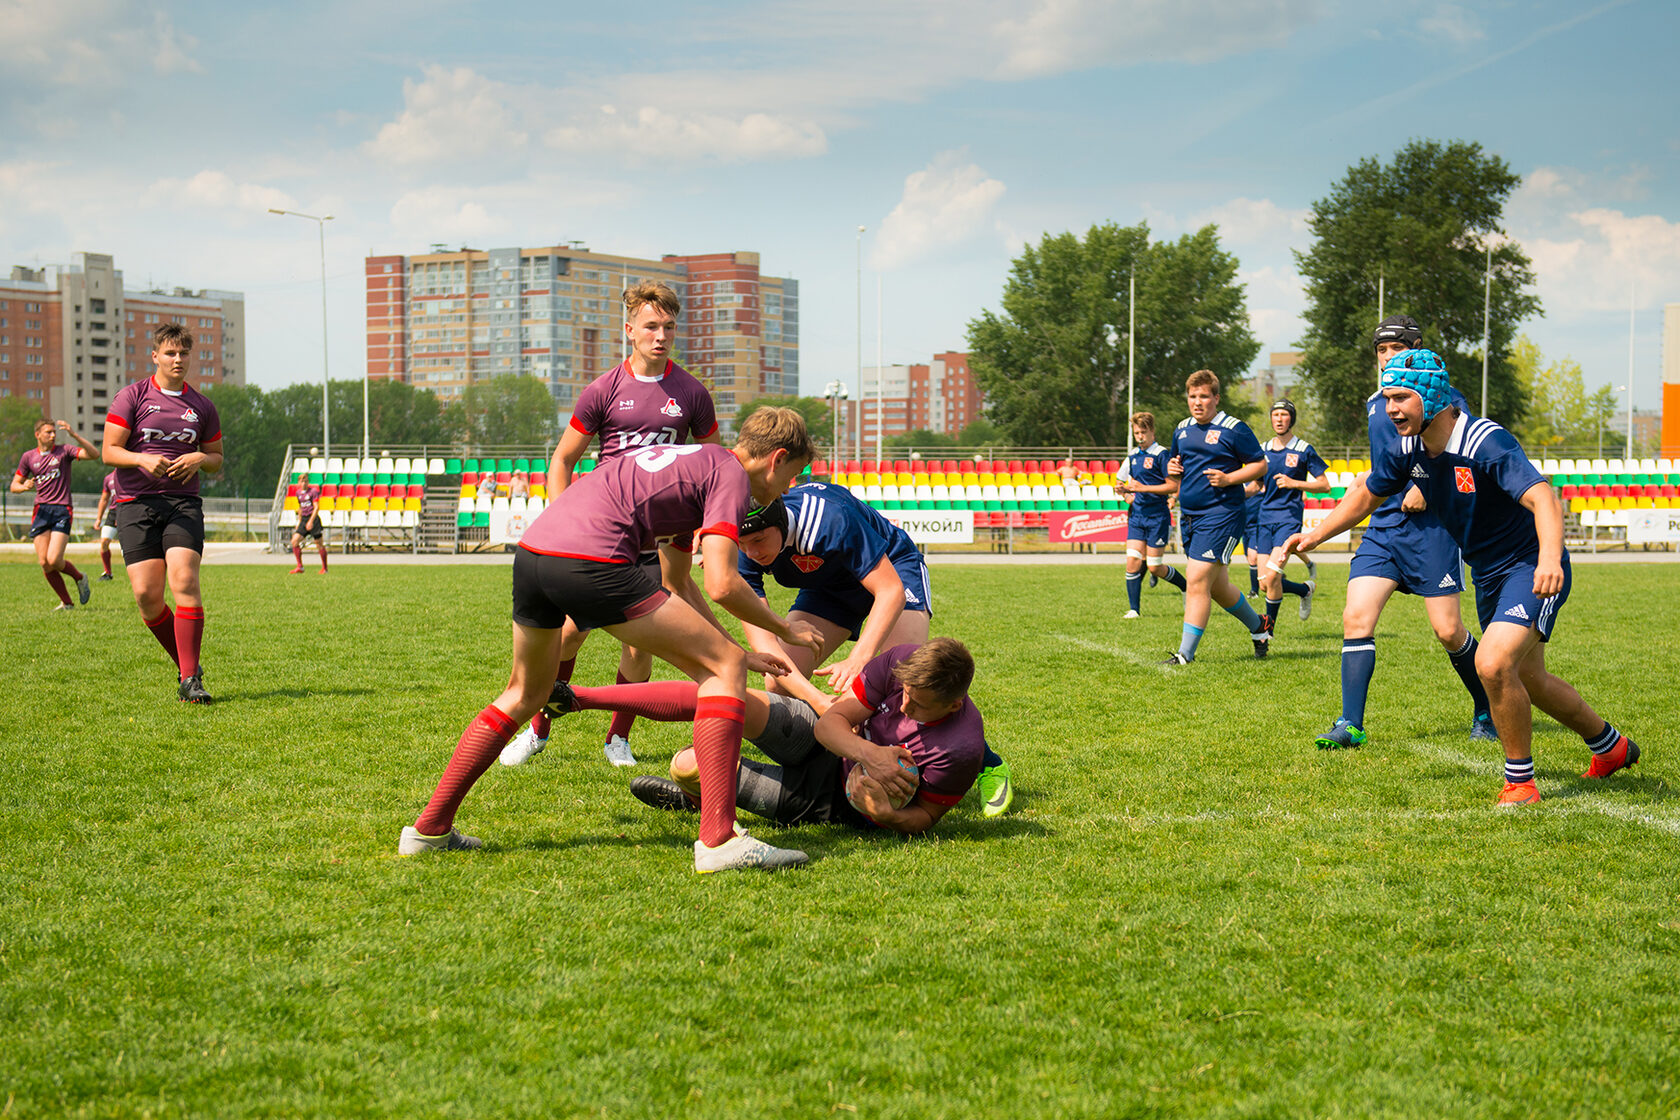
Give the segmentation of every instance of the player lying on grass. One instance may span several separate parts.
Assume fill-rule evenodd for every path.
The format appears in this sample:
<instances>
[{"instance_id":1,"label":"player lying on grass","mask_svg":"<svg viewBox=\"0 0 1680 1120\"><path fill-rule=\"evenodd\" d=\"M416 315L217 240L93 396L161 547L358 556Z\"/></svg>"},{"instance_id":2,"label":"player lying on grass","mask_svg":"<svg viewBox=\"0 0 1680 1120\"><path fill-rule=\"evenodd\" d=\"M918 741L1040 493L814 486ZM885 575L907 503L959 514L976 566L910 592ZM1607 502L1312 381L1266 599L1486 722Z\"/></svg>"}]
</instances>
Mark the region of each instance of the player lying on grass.
<instances>
[{"instance_id":1,"label":"player lying on grass","mask_svg":"<svg viewBox=\"0 0 1680 1120\"><path fill-rule=\"evenodd\" d=\"M784 620L771 613L736 572L738 526L750 509L778 498L813 456L802 416L788 408L764 408L748 417L732 450L709 444L652 447L617 459L549 504L525 533L515 553L513 569L513 664L509 685L466 729L432 797L414 824L402 829L399 854L480 847L480 841L453 828L459 803L523 723L547 704L557 679L562 626L569 618L581 630L602 628L621 641L665 659L696 682L693 740L705 803L694 853L697 872L746 867L776 868L806 862L804 852L779 850L736 830L734 794L748 672L786 672L783 660L746 651L725 633L690 576L690 553L697 540L703 557L706 594L732 614L798 645L815 646L821 638L809 624ZM640 553L659 543L664 585L636 562Z\"/></svg>"},{"instance_id":2,"label":"player lying on grass","mask_svg":"<svg viewBox=\"0 0 1680 1120\"><path fill-rule=\"evenodd\" d=\"M72 463L80 459L97 458L98 450L62 420L43 419L36 422L33 431L37 447L22 454L9 488L12 493L35 492L29 533L43 576L61 602L53 610L68 610L74 607L63 577L68 574L77 586L80 603L87 604L92 590L88 579L65 555L73 521L73 510L70 488ZM57 446L57 430L66 431L79 446Z\"/></svg>"},{"instance_id":3,"label":"player lying on grass","mask_svg":"<svg viewBox=\"0 0 1680 1120\"><path fill-rule=\"evenodd\" d=\"M1400 438L1393 448L1374 460L1370 471L1316 529L1289 537L1272 556L1280 565L1290 552L1306 552L1357 523L1389 496L1415 483L1445 529L1459 545L1471 567L1482 633L1475 668L1486 689L1503 738L1506 782L1497 802L1503 807L1530 804L1541 800L1533 778L1531 704L1581 735L1593 754L1584 778L1601 779L1639 760L1639 746L1601 718L1569 683L1545 669L1545 649L1570 590L1571 569L1564 543L1562 510L1556 495L1513 436L1492 420L1475 419L1453 405L1447 371L1432 350L1409 350L1389 360L1380 376L1385 409Z\"/></svg>"},{"instance_id":4,"label":"player lying on grass","mask_svg":"<svg viewBox=\"0 0 1680 1120\"><path fill-rule=\"evenodd\" d=\"M903 530L842 487L809 482L792 490L781 500L755 512L742 527L740 573L762 599L766 574L782 586L799 590L787 617L811 623L822 635L822 645L813 651L783 643L773 634L749 625L744 628L750 647L786 658L796 671L770 681L769 690L801 698L821 714L837 695L847 695L854 679L886 648L907 643L919 645L928 640L932 609L929 570L919 549ZM1012 777L1007 762L987 745L979 781L985 817L996 817L1007 810L1013 798ZM819 669L849 638L855 643L845 659ZM813 675L826 677L833 694L825 694L808 679Z\"/></svg>"},{"instance_id":5,"label":"player lying on grass","mask_svg":"<svg viewBox=\"0 0 1680 1120\"><path fill-rule=\"evenodd\" d=\"M1163 556L1171 531L1169 497L1178 487L1167 476L1167 448L1156 441L1154 415L1146 410L1133 413L1130 422L1136 447L1128 457L1126 474L1119 486L1129 497L1126 550L1126 584L1128 604L1125 620L1141 617L1141 595L1146 565L1152 588L1159 579L1164 579L1183 593L1187 587L1184 576L1163 561Z\"/></svg>"},{"instance_id":6,"label":"player lying on grass","mask_svg":"<svg viewBox=\"0 0 1680 1120\"><path fill-rule=\"evenodd\" d=\"M1250 633L1256 658L1265 658L1270 638L1259 616L1230 580L1228 564L1244 532L1245 512L1243 485L1264 473L1266 459L1251 429L1242 421L1219 410L1220 381L1210 370L1200 370L1190 375L1185 386L1191 415L1176 427L1168 452L1169 482L1175 485L1182 514L1181 529L1187 560L1187 584L1181 645L1164 663L1182 665L1192 662L1215 602L1241 622Z\"/></svg>"},{"instance_id":7,"label":"player lying on grass","mask_svg":"<svg viewBox=\"0 0 1680 1120\"><path fill-rule=\"evenodd\" d=\"M1302 622L1310 619L1317 566L1308 559L1308 579L1304 584L1288 580L1281 566L1274 568L1268 559L1275 546L1302 529L1304 514L1303 492L1326 493L1331 489L1326 473L1329 467L1312 445L1292 435L1298 412L1289 399L1278 399L1269 413L1274 436L1261 446L1267 460L1257 534L1251 546L1268 560L1259 580L1266 604L1265 623L1268 633L1275 633L1276 620L1284 594L1297 595L1301 600L1298 616Z\"/></svg>"},{"instance_id":8,"label":"player lying on grass","mask_svg":"<svg viewBox=\"0 0 1680 1120\"><path fill-rule=\"evenodd\" d=\"M972 656L955 638L936 638L921 644L898 644L870 661L850 682L847 695L832 702L821 716L805 701L775 693L748 689L745 711L745 736L771 759L772 765L743 759L737 782L736 805L782 824L832 822L918 834L932 827L976 782L985 748L983 720L968 694L974 671ZM657 682L586 690L557 685L555 710L630 710L654 720L681 721L691 718L697 699L692 682ZM703 811L706 802L693 749L678 752L671 764L672 781L644 775L631 781L631 793L653 807L682 811Z\"/></svg>"},{"instance_id":9,"label":"player lying on grass","mask_svg":"<svg viewBox=\"0 0 1680 1120\"><path fill-rule=\"evenodd\" d=\"M1409 486L1373 511L1350 564L1343 624L1341 675L1342 711L1332 727L1314 740L1319 749L1358 747L1366 741L1365 710L1376 663L1376 627L1382 612L1396 591L1422 598L1430 625L1472 700L1471 740L1498 740L1485 691L1476 672L1477 643L1462 621L1463 566L1459 546L1441 524L1416 486ZM1410 316L1398 315L1385 318L1372 335L1377 375L1391 358L1421 345L1422 329ZM1380 387L1367 401L1369 447L1373 460L1393 453L1401 438L1386 414ZM1455 389L1451 403L1467 415L1469 407Z\"/></svg>"}]
</instances>

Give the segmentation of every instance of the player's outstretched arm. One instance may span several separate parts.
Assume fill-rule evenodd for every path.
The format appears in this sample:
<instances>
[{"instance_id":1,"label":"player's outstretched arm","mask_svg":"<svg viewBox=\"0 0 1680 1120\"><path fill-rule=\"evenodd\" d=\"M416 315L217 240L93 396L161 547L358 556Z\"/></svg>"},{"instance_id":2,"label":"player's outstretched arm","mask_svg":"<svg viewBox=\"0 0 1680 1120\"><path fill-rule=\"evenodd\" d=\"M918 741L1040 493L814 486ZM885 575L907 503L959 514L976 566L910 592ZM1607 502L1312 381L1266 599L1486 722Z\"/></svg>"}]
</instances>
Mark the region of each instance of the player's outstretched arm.
<instances>
[{"instance_id":1,"label":"player's outstretched arm","mask_svg":"<svg viewBox=\"0 0 1680 1120\"><path fill-rule=\"evenodd\" d=\"M1272 561L1281 565L1291 553L1303 554L1358 524L1380 505L1383 499L1369 491L1362 476L1350 487L1342 500L1315 529L1292 535L1272 552Z\"/></svg>"},{"instance_id":2,"label":"player's outstretched arm","mask_svg":"<svg viewBox=\"0 0 1680 1120\"><path fill-rule=\"evenodd\" d=\"M914 766L913 756L904 746L872 743L856 733L856 727L869 719L874 712L854 695L838 699L818 720L815 733L819 743L831 753L863 764L889 794L908 796L915 791L917 782L899 762Z\"/></svg>"},{"instance_id":3,"label":"player's outstretched arm","mask_svg":"<svg viewBox=\"0 0 1680 1120\"><path fill-rule=\"evenodd\" d=\"M884 556L860 582L873 598L872 605L851 651L845 659L818 671L817 675L825 676L832 691L837 694L845 694L852 682L881 651L887 638L903 613L905 589L901 579L889 558Z\"/></svg>"},{"instance_id":4,"label":"player's outstretched arm","mask_svg":"<svg viewBox=\"0 0 1680 1120\"><path fill-rule=\"evenodd\" d=\"M1564 532L1561 505L1556 492L1542 480L1529 487L1518 501L1533 514L1539 549L1533 587L1534 594L1542 598L1554 595L1562 590L1563 582L1562 558L1564 549Z\"/></svg>"},{"instance_id":5,"label":"player's outstretched arm","mask_svg":"<svg viewBox=\"0 0 1680 1120\"><path fill-rule=\"evenodd\" d=\"M745 623L749 623L769 632L788 644L806 646L814 651L820 648L823 637L814 626L802 621L790 621L774 613L738 572L738 549L734 540L720 533L710 533L701 538L704 567L705 590L708 597Z\"/></svg>"}]
</instances>

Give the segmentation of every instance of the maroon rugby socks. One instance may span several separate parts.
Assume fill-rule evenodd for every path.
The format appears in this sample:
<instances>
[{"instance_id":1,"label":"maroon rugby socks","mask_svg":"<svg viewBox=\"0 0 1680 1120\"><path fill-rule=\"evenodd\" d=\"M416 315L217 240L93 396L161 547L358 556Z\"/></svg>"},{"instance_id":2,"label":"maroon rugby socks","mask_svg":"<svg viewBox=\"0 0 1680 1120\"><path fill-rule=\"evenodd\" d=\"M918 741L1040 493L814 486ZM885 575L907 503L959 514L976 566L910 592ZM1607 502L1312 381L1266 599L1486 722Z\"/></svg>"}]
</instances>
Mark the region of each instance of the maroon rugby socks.
<instances>
[{"instance_id":1,"label":"maroon rugby socks","mask_svg":"<svg viewBox=\"0 0 1680 1120\"><path fill-rule=\"evenodd\" d=\"M176 617L166 604L161 615L154 619L146 620L146 625L156 639L179 669L180 663L176 633Z\"/></svg>"},{"instance_id":2,"label":"maroon rugby socks","mask_svg":"<svg viewBox=\"0 0 1680 1120\"><path fill-rule=\"evenodd\" d=\"M500 752L517 731L517 726L493 703L481 711L468 726L460 738L454 753L429 802L413 826L422 836L440 836L449 832L461 801L476 781L496 760Z\"/></svg>"},{"instance_id":3,"label":"maroon rugby socks","mask_svg":"<svg viewBox=\"0 0 1680 1120\"><path fill-rule=\"evenodd\" d=\"M715 848L729 841L734 833L738 772L744 721L745 702L732 696L702 696L695 702L694 745L701 789L701 814L699 840L708 847Z\"/></svg>"}]
</instances>

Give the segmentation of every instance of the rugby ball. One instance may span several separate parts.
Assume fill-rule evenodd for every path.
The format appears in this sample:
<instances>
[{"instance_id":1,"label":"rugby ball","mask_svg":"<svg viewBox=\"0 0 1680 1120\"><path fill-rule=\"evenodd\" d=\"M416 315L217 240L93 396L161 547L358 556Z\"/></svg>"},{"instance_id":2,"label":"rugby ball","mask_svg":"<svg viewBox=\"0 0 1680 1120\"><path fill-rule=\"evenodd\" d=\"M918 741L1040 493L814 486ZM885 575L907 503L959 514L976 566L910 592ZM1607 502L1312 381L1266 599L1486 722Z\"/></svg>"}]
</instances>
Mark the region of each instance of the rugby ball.
<instances>
[{"instance_id":1,"label":"rugby ball","mask_svg":"<svg viewBox=\"0 0 1680 1120\"><path fill-rule=\"evenodd\" d=\"M862 784L866 782L879 788L862 763L855 763L847 776L845 791L848 800L859 812L863 812L861 792ZM901 797L894 796L887 798L894 809L902 809L914 799L915 793L914 788L909 795ZM919 780L919 767L901 760L898 765L908 772L913 780Z\"/></svg>"}]
</instances>

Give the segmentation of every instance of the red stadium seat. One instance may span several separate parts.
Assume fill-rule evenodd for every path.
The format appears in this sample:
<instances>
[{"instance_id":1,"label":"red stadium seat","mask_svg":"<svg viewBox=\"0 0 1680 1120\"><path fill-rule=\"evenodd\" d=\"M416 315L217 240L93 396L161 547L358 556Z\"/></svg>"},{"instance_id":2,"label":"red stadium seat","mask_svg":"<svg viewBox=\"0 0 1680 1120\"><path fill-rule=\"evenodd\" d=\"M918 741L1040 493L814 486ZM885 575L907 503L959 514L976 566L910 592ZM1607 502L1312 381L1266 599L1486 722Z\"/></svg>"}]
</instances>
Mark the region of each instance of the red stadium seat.
<instances>
[{"instance_id":1,"label":"red stadium seat","mask_svg":"<svg viewBox=\"0 0 1680 1120\"><path fill-rule=\"evenodd\" d=\"M466 471L461 475L461 484L464 486L476 486L479 478L478 472Z\"/></svg>"},{"instance_id":2,"label":"red stadium seat","mask_svg":"<svg viewBox=\"0 0 1680 1120\"><path fill-rule=\"evenodd\" d=\"M893 466L894 473L910 473L912 469L911 464L909 460L895 460Z\"/></svg>"},{"instance_id":3,"label":"red stadium seat","mask_svg":"<svg viewBox=\"0 0 1680 1120\"><path fill-rule=\"evenodd\" d=\"M381 498L388 498L390 495L391 486L383 484L373 484L371 496Z\"/></svg>"},{"instance_id":4,"label":"red stadium seat","mask_svg":"<svg viewBox=\"0 0 1680 1120\"><path fill-rule=\"evenodd\" d=\"M1103 467L1103 472L1112 476L1120 474L1121 465L1120 461L1114 460L1109 460L1104 462Z\"/></svg>"},{"instance_id":5,"label":"red stadium seat","mask_svg":"<svg viewBox=\"0 0 1680 1120\"><path fill-rule=\"evenodd\" d=\"M911 469L913 474L924 474L928 473L928 465L926 461L920 459L912 461Z\"/></svg>"},{"instance_id":6,"label":"red stadium seat","mask_svg":"<svg viewBox=\"0 0 1680 1120\"><path fill-rule=\"evenodd\" d=\"M828 477L829 471L827 460L818 458L811 463L811 472L813 476L820 477Z\"/></svg>"},{"instance_id":7,"label":"red stadium seat","mask_svg":"<svg viewBox=\"0 0 1680 1120\"><path fill-rule=\"evenodd\" d=\"M372 484L357 484L354 491L354 497L362 497L371 498L373 489Z\"/></svg>"},{"instance_id":8,"label":"red stadium seat","mask_svg":"<svg viewBox=\"0 0 1680 1120\"><path fill-rule=\"evenodd\" d=\"M944 460L938 469L943 473L949 474L955 472L960 472L961 468L961 464L957 461L953 460Z\"/></svg>"}]
</instances>

